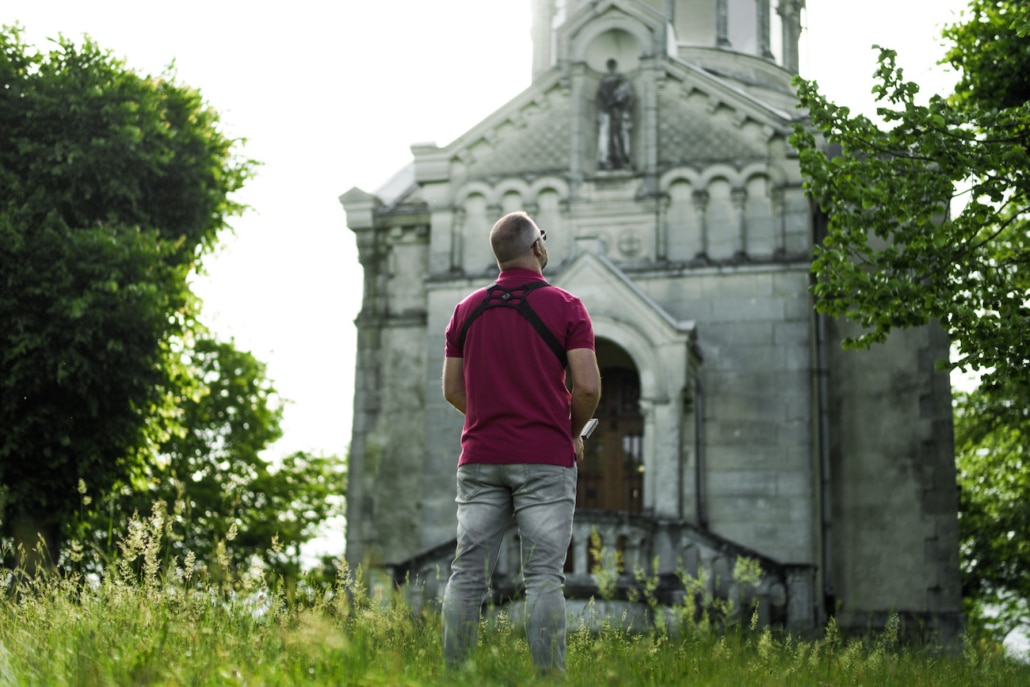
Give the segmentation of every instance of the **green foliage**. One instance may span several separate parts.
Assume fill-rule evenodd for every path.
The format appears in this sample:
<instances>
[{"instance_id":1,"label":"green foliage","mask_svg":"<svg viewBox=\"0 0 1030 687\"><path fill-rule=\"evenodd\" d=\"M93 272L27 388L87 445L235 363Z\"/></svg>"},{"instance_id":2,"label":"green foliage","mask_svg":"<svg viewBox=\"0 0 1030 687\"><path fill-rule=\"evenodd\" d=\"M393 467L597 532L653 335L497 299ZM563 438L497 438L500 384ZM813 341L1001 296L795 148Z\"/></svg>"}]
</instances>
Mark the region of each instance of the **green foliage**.
<instances>
[{"instance_id":1,"label":"green foliage","mask_svg":"<svg viewBox=\"0 0 1030 687\"><path fill-rule=\"evenodd\" d=\"M619 576L623 571L623 563L621 553L617 551L613 552L614 560L609 560L609 552L603 545L601 535L595 528L591 528L589 550L593 563L590 572L591 577L597 586L601 597L605 601L609 601L615 598Z\"/></svg>"},{"instance_id":2,"label":"green foliage","mask_svg":"<svg viewBox=\"0 0 1030 687\"><path fill-rule=\"evenodd\" d=\"M188 374L194 384L189 395L179 399L182 430L169 436L132 484L94 501L82 525L83 535L93 532L94 545L110 552L110 533L126 529L132 513L148 513L157 502L168 516L162 556L184 558L188 553L206 564L224 558L226 569L238 578L256 559L276 574L294 580L300 573L300 547L315 536L317 526L330 517L341 515L345 478L338 458L295 452L272 464L261 455L281 434L282 406L261 362L230 344L199 338L189 352Z\"/></svg>"},{"instance_id":3,"label":"green foliage","mask_svg":"<svg viewBox=\"0 0 1030 687\"><path fill-rule=\"evenodd\" d=\"M80 46L62 37L48 54L39 53L21 41L18 27L3 27L0 73L4 86L0 107L4 144L0 149L0 176L6 208L19 210L21 223L36 227L50 214L70 230L113 225L153 230L173 245L175 262L192 264L201 248L213 247L218 231L226 227L226 219L243 209L229 197L250 177L254 162L236 158L237 143L220 133L218 112L206 106L198 90L176 84L172 71L157 78L138 75L86 37Z\"/></svg>"},{"instance_id":4,"label":"green foliage","mask_svg":"<svg viewBox=\"0 0 1030 687\"><path fill-rule=\"evenodd\" d=\"M11 537L30 548L41 533L51 555L59 557L62 532L75 535L66 562L92 570L88 553L114 554L113 532L129 529L135 513L148 513L163 525L158 552L162 560L193 558L236 581L256 558L283 576L297 577L301 544L311 539L318 523L339 512L343 486L337 458L294 453L273 466L259 456L281 435L282 407L261 363L248 353L205 337L188 278L240 206L230 198L250 176L255 163L236 157L237 144L220 133L218 114L204 104L198 91L174 83L174 74L141 78L87 39L79 47L63 38L45 55L21 43L18 28L5 28L0 37L0 281L0 321L6 323L0 341L0 539Z\"/></svg>"},{"instance_id":5,"label":"green foliage","mask_svg":"<svg viewBox=\"0 0 1030 687\"><path fill-rule=\"evenodd\" d=\"M970 606L971 615L1001 637L1018 626L1030 627L1030 609L1026 606L1030 595L1030 542L1025 535L1030 529L1030 405L1025 397L1014 399L996 391L977 390L957 398L955 419L958 480L960 487L960 528L964 593Z\"/></svg>"},{"instance_id":6,"label":"green foliage","mask_svg":"<svg viewBox=\"0 0 1030 687\"><path fill-rule=\"evenodd\" d=\"M939 647L915 648L902 644L896 617L884 633L856 639L843 638L832 621L822 636L804 639L771 631L715 631L710 628L678 632L628 632L616 622L598 631L574 624L568 633L567 678L540 678L531 666L526 638L503 609L484 622L473 660L457 672L443 668L440 615L430 610L416 611L406 604L400 590L368 586L363 574L340 565L335 582L325 586L303 582L291 596L256 574L230 587L177 560L164 567L155 552L163 527L153 518L135 524L121 546L124 556L96 581L52 572L42 577L0 577L0 682L14 684L76 685L81 684L202 685L242 684L493 685L673 685L862 686L947 687L972 684L1005 687L1027 684L1030 667L1006 658L995 643L967 642L961 652L941 652Z\"/></svg>"},{"instance_id":7,"label":"green foliage","mask_svg":"<svg viewBox=\"0 0 1030 687\"><path fill-rule=\"evenodd\" d=\"M814 81L795 80L802 106L808 111L812 127L797 126L791 141L798 149L808 191L827 217L826 233L813 258L815 307L822 313L852 320L865 330L844 345L862 348L884 340L891 330L939 321L951 336L958 354L951 366L982 373L980 391L959 401L956 419L961 486L962 561L968 605L976 613L991 605L1002 608L999 628L1030 621L1030 590L1025 579L1028 552L1020 545L1030 522L1030 502L1027 497L1026 414L1030 404L1030 204L1030 4L1014 0L972 0L965 19L943 31L951 45L944 60L962 72L952 96L932 95L925 103L918 101L919 85L905 81L894 51L881 48L874 86L879 123L825 100Z\"/></svg>"},{"instance_id":8,"label":"green foliage","mask_svg":"<svg viewBox=\"0 0 1030 687\"><path fill-rule=\"evenodd\" d=\"M108 486L130 469L136 448L162 436L146 421L168 406L173 380L163 362L172 325L166 313L186 307L190 295L181 289L181 269L164 262L165 246L151 233L115 228L90 228L70 233L51 220L28 233L12 226L9 215L0 215L0 264L4 264L4 288L0 295L0 319L11 326L3 332L3 389L0 398L0 480L7 488L7 497L14 514L37 515L41 523L59 525L75 506L74 486L83 475L99 486Z\"/></svg>"},{"instance_id":9,"label":"green foliage","mask_svg":"<svg viewBox=\"0 0 1030 687\"><path fill-rule=\"evenodd\" d=\"M954 105L935 94L926 105L917 103L918 85L903 80L892 50L881 49L875 87L882 125L824 99L814 82L796 79L802 107L807 108L813 126L825 139L825 145L809 130L798 125L791 140L798 149L807 189L828 219L826 236L816 249L813 270L818 278L813 290L819 312L856 321L866 330L847 345L865 347L885 340L891 330L940 321L956 342L960 356L955 365L985 370L984 383L1010 378L1030 386L1030 350L1024 344L1030 321L1026 295L1030 289L1030 243L1026 214L1030 200L1030 160L1027 155L1030 113L1026 106L994 112ZM951 214L950 207L961 195L966 204L961 213Z\"/></svg>"},{"instance_id":10,"label":"green foliage","mask_svg":"<svg viewBox=\"0 0 1030 687\"><path fill-rule=\"evenodd\" d=\"M983 107L995 109L1018 107L1030 100L1030 40L1027 35L1030 28L1030 6L1022 0L971 0L964 20L946 28L942 34L952 45L944 57L961 75L953 97L958 102L972 101Z\"/></svg>"},{"instance_id":11,"label":"green foliage","mask_svg":"<svg viewBox=\"0 0 1030 687\"><path fill-rule=\"evenodd\" d=\"M60 531L78 507L77 483L83 478L99 494L139 473L154 446L163 444L179 425L176 403L190 381L182 375L182 349L196 325L197 304L186 278L232 215L243 209L230 198L249 176L255 163L235 157L237 144L218 131L218 113L205 106L198 91L175 84L171 73L158 78L139 76L88 39L78 46L62 38L49 53L40 53L22 43L19 29L5 26L0 34L0 316L0 504L0 537L13 536L31 545L39 533L55 551L60 545Z\"/></svg>"}]
</instances>

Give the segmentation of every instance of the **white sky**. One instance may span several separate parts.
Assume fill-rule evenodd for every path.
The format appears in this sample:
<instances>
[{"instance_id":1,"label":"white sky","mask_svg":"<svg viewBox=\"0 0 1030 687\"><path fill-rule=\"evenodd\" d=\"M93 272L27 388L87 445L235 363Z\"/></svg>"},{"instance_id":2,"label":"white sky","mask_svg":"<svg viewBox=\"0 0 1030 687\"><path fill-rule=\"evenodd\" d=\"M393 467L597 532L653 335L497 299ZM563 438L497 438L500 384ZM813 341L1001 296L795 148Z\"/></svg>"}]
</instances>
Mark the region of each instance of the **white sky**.
<instances>
[{"instance_id":1,"label":"white sky","mask_svg":"<svg viewBox=\"0 0 1030 687\"><path fill-rule=\"evenodd\" d=\"M344 456L350 439L356 334L353 322L361 303L361 268L338 196L355 185L372 192L410 160L410 144L429 141L446 144L529 86L531 69L530 0L304 0L264 5L236 0L178 0L169 4L134 0L2 0L0 24L22 24L27 42L43 49L58 32L76 40L86 33L138 72L157 74L174 59L179 81L197 88L220 114L228 134L249 139L243 153L265 163L239 198L254 209L233 222L235 229L194 289L205 300L204 320L221 338L230 338L268 364L268 375L287 400L283 439L270 451L274 457L298 450ZM940 26L955 19L965 0L808 0L807 31L801 52L801 71L837 102L868 111L875 61L874 42L895 48L908 76L930 90L946 90L951 78L933 64L941 57Z\"/></svg>"}]
</instances>

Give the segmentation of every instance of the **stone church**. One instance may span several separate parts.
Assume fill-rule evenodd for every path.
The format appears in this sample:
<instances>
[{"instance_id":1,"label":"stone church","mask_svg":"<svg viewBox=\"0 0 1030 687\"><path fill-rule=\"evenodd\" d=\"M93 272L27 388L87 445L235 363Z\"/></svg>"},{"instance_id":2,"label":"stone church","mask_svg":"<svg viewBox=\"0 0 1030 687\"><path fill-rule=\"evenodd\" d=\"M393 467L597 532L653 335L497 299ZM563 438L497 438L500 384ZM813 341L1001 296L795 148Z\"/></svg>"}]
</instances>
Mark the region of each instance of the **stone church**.
<instances>
[{"instance_id":1,"label":"stone church","mask_svg":"<svg viewBox=\"0 0 1030 687\"><path fill-rule=\"evenodd\" d=\"M801 114L790 82L797 70L804 0L532 0L534 53L531 86L449 145L414 145L412 163L375 194L354 187L341 198L364 272L364 296L357 324L357 365L347 501L347 559L417 588L426 602L442 592L455 542L455 473L462 419L442 398L440 387L445 327L457 301L498 274L486 237L497 217L524 208L548 234L548 281L583 298L594 324L604 389L595 433L580 471L574 537L566 565L569 606L599 593L591 572L599 567L617 577L616 598L631 596L637 570L660 582L656 592L667 604L683 600L683 574L702 579L710 594L744 600L732 571L744 557L760 563L762 580L747 599L758 598L763 620L798 631L817 630L832 615L844 629L881 625L892 611L950 634L962 624L949 376L933 365L948 355L949 341L936 326L901 331L870 351L842 351L848 325L815 314L809 289L812 249L826 223L805 195L798 160L787 139ZM519 597L519 549L514 534L505 542L493 586L497 602Z\"/></svg>"}]
</instances>

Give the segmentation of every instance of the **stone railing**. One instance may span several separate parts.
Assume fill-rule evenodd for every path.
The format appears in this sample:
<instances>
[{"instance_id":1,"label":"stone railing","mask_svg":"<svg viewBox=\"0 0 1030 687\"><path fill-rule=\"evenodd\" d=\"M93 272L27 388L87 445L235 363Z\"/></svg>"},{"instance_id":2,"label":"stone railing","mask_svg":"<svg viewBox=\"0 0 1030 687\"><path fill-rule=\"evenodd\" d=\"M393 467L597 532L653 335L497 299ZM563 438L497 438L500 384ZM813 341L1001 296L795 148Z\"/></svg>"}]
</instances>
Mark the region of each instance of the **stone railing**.
<instances>
[{"instance_id":1,"label":"stone railing","mask_svg":"<svg viewBox=\"0 0 1030 687\"><path fill-rule=\"evenodd\" d=\"M566 565L566 593L571 613L585 613L590 601L602 602L613 614L648 616L648 605L668 608L686 608L689 594L696 608L705 603L739 611L758 607L759 624L782 626L799 633L815 628L814 570L813 566L783 564L684 522L659 520L645 515L583 510L576 512L572 541ZM456 543L452 540L388 570L394 584L402 586L414 607L440 603ZM512 527L503 540L488 602L498 607L519 599L524 595L520 569L520 547L516 531ZM735 569L745 559L755 562L760 570L754 585L734 578Z\"/></svg>"}]
</instances>

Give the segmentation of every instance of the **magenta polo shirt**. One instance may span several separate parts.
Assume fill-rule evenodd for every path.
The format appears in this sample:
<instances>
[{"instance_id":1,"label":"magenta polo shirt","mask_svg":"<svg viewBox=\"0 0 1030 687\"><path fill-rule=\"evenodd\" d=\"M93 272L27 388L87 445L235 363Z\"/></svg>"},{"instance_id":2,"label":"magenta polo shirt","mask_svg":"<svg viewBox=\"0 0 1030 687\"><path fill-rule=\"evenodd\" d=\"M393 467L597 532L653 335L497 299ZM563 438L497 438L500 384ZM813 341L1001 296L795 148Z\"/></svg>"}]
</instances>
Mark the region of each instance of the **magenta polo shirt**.
<instances>
[{"instance_id":1,"label":"magenta polo shirt","mask_svg":"<svg viewBox=\"0 0 1030 687\"><path fill-rule=\"evenodd\" d=\"M466 391L466 411L459 463L543 463L572 467L575 463L575 450L570 431L571 395L565 384L565 372L558 358L526 318L512 307L489 308L470 326L462 351L457 343L464 321L487 295L484 288L471 294L457 305L446 331L445 356L452 358L462 358ZM594 349L593 329L586 309L580 299L554 286L533 291L527 297L528 303L567 351L582 348ZM545 279L533 270L514 269L502 272L496 283L503 288L509 289Z\"/></svg>"}]
</instances>

